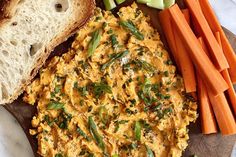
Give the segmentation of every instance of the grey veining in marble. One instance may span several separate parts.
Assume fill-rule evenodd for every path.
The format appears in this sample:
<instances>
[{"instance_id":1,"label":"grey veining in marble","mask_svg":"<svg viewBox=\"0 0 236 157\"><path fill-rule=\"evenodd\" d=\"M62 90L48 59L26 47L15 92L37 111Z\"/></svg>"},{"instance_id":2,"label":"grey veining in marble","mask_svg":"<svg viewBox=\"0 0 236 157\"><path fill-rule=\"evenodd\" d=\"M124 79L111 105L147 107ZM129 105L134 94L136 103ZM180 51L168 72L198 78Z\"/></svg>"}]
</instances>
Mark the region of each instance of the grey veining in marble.
<instances>
[{"instance_id":1,"label":"grey veining in marble","mask_svg":"<svg viewBox=\"0 0 236 157\"><path fill-rule=\"evenodd\" d=\"M21 128L14 118L2 107L0 107L0 157L33 157L33 154L28 141ZM236 0L210 0L212 5L216 12L218 17L220 20L221 24L236 34ZM236 157L236 145L235 148L233 152L231 157Z\"/></svg>"}]
</instances>

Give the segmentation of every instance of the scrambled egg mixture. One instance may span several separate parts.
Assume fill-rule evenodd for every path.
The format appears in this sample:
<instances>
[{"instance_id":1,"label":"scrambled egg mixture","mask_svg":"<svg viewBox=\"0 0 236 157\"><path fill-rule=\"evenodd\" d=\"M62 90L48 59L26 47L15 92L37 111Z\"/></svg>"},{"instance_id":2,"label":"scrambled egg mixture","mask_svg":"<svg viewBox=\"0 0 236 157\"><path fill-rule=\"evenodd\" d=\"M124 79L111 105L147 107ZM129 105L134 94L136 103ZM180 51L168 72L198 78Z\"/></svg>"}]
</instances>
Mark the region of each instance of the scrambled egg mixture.
<instances>
[{"instance_id":1,"label":"scrambled egg mixture","mask_svg":"<svg viewBox=\"0 0 236 157\"><path fill-rule=\"evenodd\" d=\"M100 157L104 156L119 157L141 157L145 156L150 157L181 156L183 150L187 147L188 133L187 125L195 120L197 116L196 110L197 106L193 99L185 94L182 79L176 75L176 70L171 61L161 41L158 33L150 25L149 17L147 17L133 4L132 6L123 8L119 11L117 19L111 12L96 9L95 15L88 25L79 31L75 40L69 52L60 57L54 57L45 68L40 71L40 77L37 79L28 87L24 100L31 104L37 104L38 113L32 120L33 129L29 131L33 135L37 135L38 143L38 153L43 156L50 157L77 157L81 156L88 157Z\"/></svg>"}]
</instances>

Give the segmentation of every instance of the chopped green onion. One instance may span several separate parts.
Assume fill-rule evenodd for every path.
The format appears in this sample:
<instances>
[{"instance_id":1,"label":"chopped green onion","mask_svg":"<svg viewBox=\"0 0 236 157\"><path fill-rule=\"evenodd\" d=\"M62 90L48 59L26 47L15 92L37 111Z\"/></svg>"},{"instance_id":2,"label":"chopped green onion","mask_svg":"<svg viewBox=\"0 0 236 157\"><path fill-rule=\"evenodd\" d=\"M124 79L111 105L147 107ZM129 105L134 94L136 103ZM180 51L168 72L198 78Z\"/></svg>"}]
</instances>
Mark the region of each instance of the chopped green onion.
<instances>
[{"instance_id":1,"label":"chopped green onion","mask_svg":"<svg viewBox=\"0 0 236 157\"><path fill-rule=\"evenodd\" d=\"M155 157L153 151L147 146L145 146L147 151L147 157Z\"/></svg>"},{"instance_id":2,"label":"chopped green onion","mask_svg":"<svg viewBox=\"0 0 236 157\"><path fill-rule=\"evenodd\" d=\"M62 157L64 156L60 153L58 153L54 156L57 157Z\"/></svg>"},{"instance_id":3,"label":"chopped green onion","mask_svg":"<svg viewBox=\"0 0 236 157\"><path fill-rule=\"evenodd\" d=\"M126 1L124 0L116 0L116 2L118 5Z\"/></svg>"},{"instance_id":4,"label":"chopped green onion","mask_svg":"<svg viewBox=\"0 0 236 157\"><path fill-rule=\"evenodd\" d=\"M79 92L81 96L86 96L88 94L87 87L86 86L82 87L79 87L78 82L75 82L74 84L74 88Z\"/></svg>"},{"instance_id":5,"label":"chopped green onion","mask_svg":"<svg viewBox=\"0 0 236 157\"><path fill-rule=\"evenodd\" d=\"M99 147L100 148L101 148L104 152L106 148L105 147L105 142L104 144L102 136L98 133L98 132L95 122L93 120L92 116L89 116L88 119L88 127L91 134L95 140Z\"/></svg>"},{"instance_id":6,"label":"chopped green onion","mask_svg":"<svg viewBox=\"0 0 236 157\"><path fill-rule=\"evenodd\" d=\"M92 38L90 42L89 41L88 50L88 57L91 57L94 53L97 47L98 46L101 39L101 36L102 34L100 29L96 30L96 31L92 33Z\"/></svg>"},{"instance_id":7,"label":"chopped green onion","mask_svg":"<svg viewBox=\"0 0 236 157\"><path fill-rule=\"evenodd\" d=\"M122 58L128 54L129 52L130 51L126 50L125 51L118 53L112 56L112 57L108 62L104 64L101 68L102 72L104 70L112 64L117 60Z\"/></svg>"},{"instance_id":8,"label":"chopped green onion","mask_svg":"<svg viewBox=\"0 0 236 157\"><path fill-rule=\"evenodd\" d=\"M129 21L120 21L119 24L123 27L130 31L138 40L144 40L144 38L143 34L139 31L131 20L127 20Z\"/></svg>"},{"instance_id":9,"label":"chopped green onion","mask_svg":"<svg viewBox=\"0 0 236 157\"><path fill-rule=\"evenodd\" d=\"M139 141L141 140L141 129L142 129L141 125L139 121L136 121L135 124L134 128L135 138L138 142Z\"/></svg>"},{"instance_id":10,"label":"chopped green onion","mask_svg":"<svg viewBox=\"0 0 236 157\"><path fill-rule=\"evenodd\" d=\"M115 0L103 0L104 6L105 4L105 9L107 10L111 10L115 8L116 6L115 2L113 1Z\"/></svg>"},{"instance_id":11,"label":"chopped green onion","mask_svg":"<svg viewBox=\"0 0 236 157\"><path fill-rule=\"evenodd\" d=\"M78 125L77 131L80 135L84 137L87 141L90 141L91 140L90 137L87 136L79 126Z\"/></svg>"},{"instance_id":12,"label":"chopped green onion","mask_svg":"<svg viewBox=\"0 0 236 157\"><path fill-rule=\"evenodd\" d=\"M57 101L53 102L50 102L47 107L48 110L52 110L53 109L57 110L62 109L64 108L64 104L59 102L55 102Z\"/></svg>"},{"instance_id":13,"label":"chopped green onion","mask_svg":"<svg viewBox=\"0 0 236 157\"><path fill-rule=\"evenodd\" d=\"M148 73L153 74L155 72L156 68L152 65L149 63L143 60L134 60L133 62L136 66L137 68L147 72Z\"/></svg>"},{"instance_id":14,"label":"chopped green onion","mask_svg":"<svg viewBox=\"0 0 236 157\"><path fill-rule=\"evenodd\" d=\"M108 84L101 82L99 83L93 83L93 86L94 90L93 91L96 98L98 98L102 95L106 93L111 94L112 94L112 90L110 86Z\"/></svg>"},{"instance_id":15,"label":"chopped green onion","mask_svg":"<svg viewBox=\"0 0 236 157\"><path fill-rule=\"evenodd\" d=\"M167 77L169 76L169 72L168 71L164 71L164 76Z\"/></svg>"},{"instance_id":16,"label":"chopped green onion","mask_svg":"<svg viewBox=\"0 0 236 157\"><path fill-rule=\"evenodd\" d=\"M89 152L88 157L94 157L96 156L92 153L90 153Z\"/></svg>"},{"instance_id":17,"label":"chopped green onion","mask_svg":"<svg viewBox=\"0 0 236 157\"><path fill-rule=\"evenodd\" d=\"M114 154L114 155L111 156L113 157L119 157L119 155L118 154Z\"/></svg>"},{"instance_id":18,"label":"chopped green onion","mask_svg":"<svg viewBox=\"0 0 236 157\"><path fill-rule=\"evenodd\" d=\"M113 49L116 49L118 44L117 38L115 34L112 34L111 37L110 37Z\"/></svg>"}]
</instances>

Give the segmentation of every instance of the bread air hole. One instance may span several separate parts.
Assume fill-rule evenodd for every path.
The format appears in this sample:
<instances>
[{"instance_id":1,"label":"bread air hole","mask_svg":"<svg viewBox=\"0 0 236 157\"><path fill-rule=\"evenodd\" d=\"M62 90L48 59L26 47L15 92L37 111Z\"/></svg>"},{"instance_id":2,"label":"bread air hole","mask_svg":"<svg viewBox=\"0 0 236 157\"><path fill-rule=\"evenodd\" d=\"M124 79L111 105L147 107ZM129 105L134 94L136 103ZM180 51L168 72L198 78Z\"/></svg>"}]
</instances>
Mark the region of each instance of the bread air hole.
<instances>
[{"instance_id":1,"label":"bread air hole","mask_svg":"<svg viewBox=\"0 0 236 157\"><path fill-rule=\"evenodd\" d=\"M13 40L10 41L10 42L13 46L17 46L17 42Z\"/></svg>"},{"instance_id":2,"label":"bread air hole","mask_svg":"<svg viewBox=\"0 0 236 157\"><path fill-rule=\"evenodd\" d=\"M9 56L9 52L5 50L2 50L2 54L7 57Z\"/></svg>"},{"instance_id":3,"label":"bread air hole","mask_svg":"<svg viewBox=\"0 0 236 157\"><path fill-rule=\"evenodd\" d=\"M23 70L21 69L19 69L19 73L22 75L23 74Z\"/></svg>"},{"instance_id":4,"label":"bread air hole","mask_svg":"<svg viewBox=\"0 0 236 157\"><path fill-rule=\"evenodd\" d=\"M25 0L21 0L17 3L20 4L25 2Z\"/></svg>"},{"instance_id":5,"label":"bread air hole","mask_svg":"<svg viewBox=\"0 0 236 157\"><path fill-rule=\"evenodd\" d=\"M35 55L41 48L42 47L42 43L36 43L30 46L30 55L31 57Z\"/></svg>"},{"instance_id":6,"label":"bread air hole","mask_svg":"<svg viewBox=\"0 0 236 157\"><path fill-rule=\"evenodd\" d=\"M17 24L17 22L12 22L12 26L16 26Z\"/></svg>"},{"instance_id":7,"label":"bread air hole","mask_svg":"<svg viewBox=\"0 0 236 157\"><path fill-rule=\"evenodd\" d=\"M69 5L68 0L57 0L54 4L54 5L56 12L66 12L69 7Z\"/></svg>"}]
</instances>

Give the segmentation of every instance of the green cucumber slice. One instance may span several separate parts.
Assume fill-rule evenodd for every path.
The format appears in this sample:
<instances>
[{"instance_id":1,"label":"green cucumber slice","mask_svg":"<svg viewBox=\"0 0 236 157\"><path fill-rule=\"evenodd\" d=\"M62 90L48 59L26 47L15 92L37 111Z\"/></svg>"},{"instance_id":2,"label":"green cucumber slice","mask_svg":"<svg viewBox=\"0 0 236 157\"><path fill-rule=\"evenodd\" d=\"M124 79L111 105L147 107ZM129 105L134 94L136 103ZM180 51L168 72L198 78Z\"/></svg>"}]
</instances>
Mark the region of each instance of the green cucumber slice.
<instances>
[{"instance_id":1,"label":"green cucumber slice","mask_svg":"<svg viewBox=\"0 0 236 157\"><path fill-rule=\"evenodd\" d=\"M168 8L175 4L175 0L164 0L164 4L165 8Z\"/></svg>"},{"instance_id":2,"label":"green cucumber slice","mask_svg":"<svg viewBox=\"0 0 236 157\"><path fill-rule=\"evenodd\" d=\"M162 0L151 0L151 1L147 3L147 6L159 9L165 9L164 1Z\"/></svg>"},{"instance_id":3,"label":"green cucumber slice","mask_svg":"<svg viewBox=\"0 0 236 157\"><path fill-rule=\"evenodd\" d=\"M116 2L118 5L126 1L124 0L116 0Z\"/></svg>"},{"instance_id":4,"label":"green cucumber slice","mask_svg":"<svg viewBox=\"0 0 236 157\"><path fill-rule=\"evenodd\" d=\"M138 3L142 3L145 4L150 3L151 0L137 0Z\"/></svg>"},{"instance_id":5,"label":"green cucumber slice","mask_svg":"<svg viewBox=\"0 0 236 157\"><path fill-rule=\"evenodd\" d=\"M116 6L115 2L113 1L115 0L103 0L106 10L111 10L115 8Z\"/></svg>"}]
</instances>

